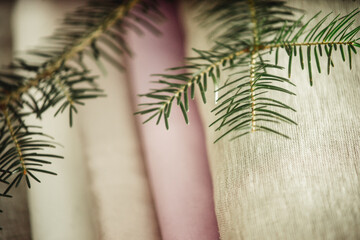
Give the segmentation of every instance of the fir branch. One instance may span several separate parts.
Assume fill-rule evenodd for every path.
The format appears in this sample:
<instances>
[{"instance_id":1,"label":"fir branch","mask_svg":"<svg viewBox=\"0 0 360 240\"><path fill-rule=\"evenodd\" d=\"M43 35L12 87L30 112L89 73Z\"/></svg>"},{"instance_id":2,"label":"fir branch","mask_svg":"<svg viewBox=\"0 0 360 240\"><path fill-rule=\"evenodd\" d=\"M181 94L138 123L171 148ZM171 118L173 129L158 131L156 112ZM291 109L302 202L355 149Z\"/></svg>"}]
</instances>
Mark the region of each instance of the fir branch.
<instances>
[{"instance_id":1,"label":"fir branch","mask_svg":"<svg viewBox=\"0 0 360 240\"><path fill-rule=\"evenodd\" d=\"M188 91L191 90L191 98L194 98L195 85L197 85L204 103L206 103L207 80L212 79L215 86L215 97L217 105L213 111L218 118L210 126L218 125L216 131L226 126L226 130L216 141L233 132L237 132L236 137L243 136L251 132L264 131L278 134L284 137L288 137L271 126L283 122L297 124L278 110L296 110L274 98L271 93L275 91L285 94L295 95L292 91L279 86L278 83L287 83L294 86L288 79L267 73L267 69L284 69L277 65L279 49L285 49L289 57L288 66L289 79L291 75L292 61L294 57L300 57L300 66L303 70L306 63L311 86L312 82L313 63L316 62L316 67L321 73L320 58L324 49L328 64L328 74L333 64L332 57L333 52L339 49L345 62L344 46L348 48L349 65L351 70L351 54L357 54L355 47L360 47L357 36L360 26L351 30L354 19L359 13L357 9L342 17L337 16L329 23L323 27L329 15L319 20L312 28L308 27L321 13L317 14L306 23L302 23L303 16L298 19L293 19L293 13L301 10L288 7L281 1L250 0L246 1L227 0L223 1L207 2L200 3L202 13L198 18L202 25L208 27L213 26L210 36L214 39L215 45L208 51L193 49L198 56L188 59L187 65L169 70L185 70L189 73L159 74L160 80L155 83L161 84L163 88L152 89L150 93L139 95L153 101L140 104L141 110L135 114L150 115L145 122L157 117L157 125L163 117L167 129L172 103L176 101L183 113L186 123L188 123ZM263 59L275 49L275 65ZM226 81L222 83L221 76L223 72L234 72ZM306 48L305 55L302 48ZM218 87L220 82L223 86Z\"/></svg>"},{"instance_id":2,"label":"fir branch","mask_svg":"<svg viewBox=\"0 0 360 240\"><path fill-rule=\"evenodd\" d=\"M250 91L251 109L251 130L252 132L256 131L255 114L255 95L254 90L255 80L255 76L256 70L255 72L256 63L257 53L255 50L251 53L250 68Z\"/></svg>"},{"instance_id":3,"label":"fir branch","mask_svg":"<svg viewBox=\"0 0 360 240\"><path fill-rule=\"evenodd\" d=\"M129 0L131 1L126 1L111 12L102 20L102 23L92 29L83 36L81 37L71 45L66 47L62 53L58 56L45 64L45 67L33 78L28 80L26 84L10 92L7 92L4 98L0 100L0 106L5 106L9 104L9 102L19 100L22 94L28 91L32 87L37 86L41 80L45 79L50 76L60 68L63 64L63 63L72 58L87 47L91 45L91 43L111 27L120 19L125 17L126 13L133 7L138 3L138 0Z\"/></svg>"},{"instance_id":4,"label":"fir branch","mask_svg":"<svg viewBox=\"0 0 360 240\"><path fill-rule=\"evenodd\" d=\"M8 109L4 109L6 110L3 110L4 116L6 123L7 129L8 127L9 132L17 153L20 165L21 172L25 175L27 174L27 170L25 164L21 147L20 146L17 138L8 113Z\"/></svg>"},{"instance_id":5,"label":"fir branch","mask_svg":"<svg viewBox=\"0 0 360 240\"><path fill-rule=\"evenodd\" d=\"M266 49L275 49L284 48L289 57L288 73L289 77L291 76L292 58L296 57L296 53L299 52L300 63L301 68L304 69L304 60L302 52L302 47L306 47L306 56L310 85L313 85L312 74L312 68L311 59L315 59L318 72L321 73L321 67L319 57L319 53L322 57L323 48L327 59L327 73L330 74L330 68L333 67L332 55L334 51L340 50L343 61L345 61L344 47L348 48L349 64L349 68L352 69L351 57L352 51L355 55L357 52L355 47L360 47L356 34L360 31L360 26L357 27L350 31L348 31L352 26L354 22L354 18L360 13L360 10L356 9L340 18L338 14L326 26L322 27L329 15L329 14L322 18L315 26L308 30L309 23L315 19L320 13L317 14L301 27L294 24L287 30L283 27L276 36L272 43L261 48ZM302 36L304 41L298 41ZM277 53L275 57L275 62L277 62ZM305 35L306 30L308 33Z\"/></svg>"},{"instance_id":6,"label":"fir branch","mask_svg":"<svg viewBox=\"0 0 360 240\"><path fill-rule=\"evenodd\" d=\"M45 152L50 148L55 148L56 144L48 140L48 136L38 131L33 131L34 127L25 125L24 118L29 115L34 113L39 119L43 113L50 108L59 105L55 115L69 109L69 122L71 127L73 120L73 116L77 111L77 105L84 105L84 100L104 96L102 92L95 83L96 76L91 75L86 65L83 61L83 55L88 54L94 58L96 62L101 63L100 58L115 64L118 68L122 68L121 64L114 60L111 55L107 54L103 47L107 47L118 54L130 53L123 36L128 30L141 27L156 32L156 27L151 23L159 21L164 16L156 9L156 3L136 0L108 0L101 2L91 2L66 16L61 27L51 36L46 38L49 44L27 52L33 58L41 59L40 63L19 58L15 59L10 65L0 71L0 182L8 185L1 196L8 196L9 191L24 179L30 188L30 179L40 182L37 173L56 174L43 168L43 165L50 164L52 159L63 157Z\"/></svg>"},{"instance_id":7,"label":"fir branch","mask_svg":"<svg viewBox=\"0 0 360 240\"><path fill-rule=\"evenodd\" d=\"M251 16L252 28L253 42L254 48L251 52L250 65L250 89L251 109L251 130L252 132L256 131L255 114L255 99L254 95L255 75L255 71L256 59L258 54L258 50L257 46L259 45L258 22L257 21L255 5L254 0L249 0L249 5Z\"/></svg>"},{"instance_id":8,"label":"fir branch","mask_svg":"<svg viewBox=\"0 0 360 240\"><path fill-rule=\"evenodd\" d=\"M256 56L259 61L259 56L252 55L250 62L250 66L239 67L239 73L249 72L249 75L245 75L232 81L226 83L219 91L225 90L225 94L221 95L219 104L212 110L218 118L209 126L214 126L220 122L216 129L217 131L225 127L228 128L224 133L217 138L215 142L235 131L240 133L231 139L257 131L269 131L287 137L286 135L274 129L270 126L263 125L266 123L276 124L283 123L297 124L292 120L275 110L280 109L295 111L292 107L275 99L271 96L273 92L281 92L290 95L296 95L291 91L278 85L284 83L294 86L288 79L265 72L265 69L282 69L282 67L254 60ZM272 83L278 83L276 85Z\"/></svg>"},{"instance_id":9,"label":"fir branch","mask_svg":"<svg viewBox=\"0 0 360 240\"><path fill-rule=\"evenodd\" d=\"M46 140L49 137L40 132L31 131L31 129L36 127L30 126L26 126L16 114L8 109L1 109L3 118L2 122L0 122L2 124L0 140L1 145L0 150L0 167L2 171L0 178L2 182L8 184L7 188L3 191L2 196L8 196L9 191L15 186L16 188L24 178L29 188L31 186L30 179L31 178L38 182L40 182L35 173L40 172L55 175L53 172L43 169L43 164L51 164L50 159L59 158L64 158L57 155L46 153L39 153L39 151L44 151L49 148L55 148L55 144L53 142ZM41 137L44 139L33 139L33 137ZM12 178L10 182L8 180Z\"/></svg>"},{"instance_id":10,"label":"fir branch","mask_svg":"<svg viewBox=\"0 0 360 240\"><path fill-rule=\"evenodd\" d=\"M77 106L84 105L84 100L105 96L95 83L96 76L92 76L83 60L83 56L88 54L101 68L104 59L121 70L123 66L106 51L110 50L117 54L131 54L124 37L129 30L141 33L144 29L159 34L156 23L164 18L156 5L156 1L124 0L107 0L101 2L93 1L71 13L67 14L63 21L62 26L56 30L52 36L46 38L47 44L26 52L32 57L27 60L20 58L15 59L9 66L0 71L0 182L8 186L0 196L7 197L11 189L18 186L23 179L30 188L31 179L40 182L37 173L57 174L43 168L43 165L50 164L52 159L63 157L45 152L50 148L54 148L56 144L48 140L46 135L41 132L33 131L33 127L25 125L24 118L33 113L40 119L44 112L53 107L59 106L55 114L61 113L68 109L70 126L72 126L74 113L78 113Z\"/></svg>"},{"instance_id":11,"label":"fir branch","mask_svg":"<svg viewBox=\"0 0 360 240\"><path fill-rule=\"evenodd\" d=\"M209 62L208 64L190 63L191 65L167 69L171 71L176 71L181 69L192 70L197 70L191 74L161 74L153 75L164 78L164 80L160 80L156 83L167 86L161 89L157 89L149 93L138 95L140 96L155 99L162 100L161 102L153 103L154 102L139 104L142 106L151 107L150 109L142 110L135 113L142 115L152 113L152 115L143 123L145 123L158 116L157 124L160 122L162 115L167 129L169 129L168 120L171 110L172 103L176 100L177 104L181 107L185 121L188 123L188 116L187 118L189 96L188 98L188 91L191 91L191 98L194 99L195 93L195 85L197 84L200 90L203 102L206 103L205 93L207 89L207 79L209 78L213 79L214 84L217 84L218 80L220 77L220 69L229 62L232 66L235 60L242 61L239 57L249 52L249 49L247 48L228 55L216 56L217 60L213 61L210 57L205 56L206 52L194 49L199 55L199 57Z\"/></svg>"}]
</instances>

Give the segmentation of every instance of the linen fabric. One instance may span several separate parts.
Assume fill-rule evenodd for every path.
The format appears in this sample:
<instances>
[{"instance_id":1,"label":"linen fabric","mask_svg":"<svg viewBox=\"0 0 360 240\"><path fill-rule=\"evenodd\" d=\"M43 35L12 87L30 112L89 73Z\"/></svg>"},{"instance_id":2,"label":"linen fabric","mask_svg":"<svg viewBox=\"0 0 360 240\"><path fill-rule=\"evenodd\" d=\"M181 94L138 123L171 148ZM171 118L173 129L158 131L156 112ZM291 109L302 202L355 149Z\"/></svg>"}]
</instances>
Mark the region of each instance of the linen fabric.
<instances>
[{"instance_id":1,"label":"linen fabric","mask_svg":"<svg viewBox=\"0 0 360 240\"><path fill-rule=\"evenodd\" d=\"M232 141L229 136L215 144L212 142L222 133L215 133L214 128L205 130L214 188L215 206L221 239L225 240L252 239L360 239L360 184L359 180L360 166L360 127L359 118L360 86L359 82L360 74L360 56L353 57L353 68L350 72L348 64L342 62L340 52L336 52L333 56L335 67L331 69L331 75L315 73L315 66L313 70L314 87L310 87L307 70L301 72L300 63L296 60L293 64L291 80L298 86L291 88L298 96L290 97L275 93L273 97L294 107L298 112L288 115L297 122L298 126L282 124L278 129L290 136L290 140L271 134L257 132ZM194 19L196 12L185 4L182 11L186 32L188 56L194 55L190 48L206 49L210 47L205 30L198 27ZM289 1L289 5L306 9L309 18L321 9L324 15L332 11L334 16L339 13L345 14L358 7L358 3L349 1ZM216 118L209 111L215 107L213 93L211 88L207 93L208 104L204 105L198 100L202 118L206 127ZM280 51L279 64L286 67L288 58L285 51ZM325 72L327 59L322 58L322 65ZM275 72L286 78L287 68L282 72ZM271 60L275 59L273 53Z\"/></svg>"}]
</instances>

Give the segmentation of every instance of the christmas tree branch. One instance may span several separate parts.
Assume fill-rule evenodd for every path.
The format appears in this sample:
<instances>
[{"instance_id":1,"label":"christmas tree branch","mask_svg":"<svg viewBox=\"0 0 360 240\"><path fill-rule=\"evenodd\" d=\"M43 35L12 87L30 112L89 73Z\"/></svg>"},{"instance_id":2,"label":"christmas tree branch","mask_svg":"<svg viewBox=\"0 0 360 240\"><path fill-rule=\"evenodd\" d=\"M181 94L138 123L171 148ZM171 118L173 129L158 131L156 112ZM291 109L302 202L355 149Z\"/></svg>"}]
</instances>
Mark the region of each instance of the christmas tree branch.
<instances>
[{"instance_id":1,"label":"christmas tree branch","mask_svg":"<svg viewBox=\"0 0 360 240\"><path fill-rule=\"evenodd\" d=\"M103 95L101 90L97 86L94 80L98 77L89 75L90 71L83 61L83 54L89 54L98 62L103 59L109 61L114 59L103 49L107 47L118 54L128 53L129 51L124 40L124 34L131 29L137 31L140 25L145 29L156 32L156 28L152 23L164 18L156 7L156 3L138 0L108 0L100 2L93 1L71 13L67 14L60 28L56 30L52 36L47 37L48 45L44 45L28 52L35 60L42 59L40 63L18 58L0 72L0 182L8 185L1 196L8 196L7 193L22 180L26 180L26 184L30 187L30 179L41 182L35 173L56 174L43 168L43 164L51 164L51 159L63 157L57 155L39 152L45 151L49 148L55 148L56 143L48 141L48 136L38 131L31 131L35 127L26 125L24 118L31 114L35 114L39 118L49 108L60 105L55 114L61 113L68 108L70 127L72 123L73 114L77 112L77 105L84 105L83 100L95 98ZM117 64L117 60L112 62Z\"/></svg>"},{"instance_id":2,"label":"christmas tree branch","mask_svg":"<svg viewBox=\"0 0 360 240\"><path fill-rule=\"evenodd\" d=\"M4 114L5 122L6 120L6 125L9 131L11 139L12 139L13 143L15 146L17 154L19 159L20 167L22 171L21 172L25 175L27 174L27 170L25 164L22 150L20 146L17 138L8 113L8 109L2 109Z\"/></svg>"},{"instance_id":3,"label":"christmas tree branch","mask_svg":"<svg viewBox=\"0 0 360 240\"><path fill-rule=\"evenodd\" d=\"M330 68L334 66L332 59L333 53L339 49L345 62L345 54L344 47L347 47L349 65L351 70L351 54L357 54L356 48L360 47L359 40L357 34L360 30L360 26L351 29L356 17L360 11L356 9L342 17L338 15L327 24L325 23L330 14L319 20L313 27L309 27L311 22L321 14L319 13L303 24L302 17L297 20L288 19L294 12L299 10L288 7L283 2L274 0L251 0L231 1L207 2L200 3L201 13L199 18L203 26L213 26L210 36L214 39L215 45L209 50L194 50L198 56L189 58L186 66L171 68L170 70L185 70L189 72L178 74L158 74L161 79L155 82L161 84L162 88L152 89L150 93L139 95L150 100L161 100L157 102L147 102L140 105L143 109L135 113L140 115L151 114L145 123L157 116L157 125L163 117L167 129L172 102L176 101L183 113L185 121L188 124L188 91L191 90L191 98L194 98L195 85L197 85L204 103L206 102L205 93L207 89L207 82L209 78L213 81L215 88L215 101L217 105L213 110L218 118L209 126L218 125L215 130L219 130L225 126L230 127L216 141L232 132L239 132L238 137L256 131L265 131L288 137L284 134L262 123L278 123L283 122L297 124L292 120L275 109L296 110L275 98L273 92L280 92L291 95L296 95L291 91L280 86L276 83L284 83L295 85L287 79L267 72L267 69L283 69L278 63L278 53L281 48L285 49L289 57L288 66L288 74L290 79L293 57L299 57L301 69L307 68L310 82L312 86L312 67L314 58L319 72L321 72L320 57L324 55L327 59L327 72L330 73ZM219 87L221 80L221 73L229 71L228 79ZM265 57L275 51L275 65Z\"/></svg>"},{"instance_id":4,"label":"christmas tree branch","mask_svg":"<svg viewBox=\"0 0 360 240\"><path fill-rule=\"evenodd\" d=\"M115 24L118 20L124 18L127 12L137 4L140 0L132 0L123 3L108 14L108 16L104 18L102 23L95 27L90 31L80 38L70 46L64 49L64 52L60 55L48 62L42 70L33 78L27 81L26 85L6 93L6 96L0 100L0 106L5 106L9 104L9 102L19 100L22 94L28 91L30 88L38 85L40 81L50 76L55 72L67 61L72 58L87 47L91 45L95 39L96 39Z\"/></svg>"}]
</instances>

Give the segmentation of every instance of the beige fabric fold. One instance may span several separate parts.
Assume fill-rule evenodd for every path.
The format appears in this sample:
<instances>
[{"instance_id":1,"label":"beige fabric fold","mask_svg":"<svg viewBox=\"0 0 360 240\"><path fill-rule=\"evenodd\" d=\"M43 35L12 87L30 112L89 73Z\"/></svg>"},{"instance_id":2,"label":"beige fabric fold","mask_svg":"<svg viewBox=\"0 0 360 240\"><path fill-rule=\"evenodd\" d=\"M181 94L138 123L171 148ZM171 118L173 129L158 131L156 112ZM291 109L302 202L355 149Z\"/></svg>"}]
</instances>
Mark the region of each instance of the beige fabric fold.
<instances>
[{"instance_id":1,"label":"beige fabric fold","mask_svg":"<svg viewBox=\"0 0 360 240\"><path fill-rule=\"evenodd\" d=\"M151 240L160 239L157 221L142 154L141 145L138 136L132 106L126 74L122 73L110 65L106 65L106 77L99 72L97 74L102 75L98 82L100 88L104 90L107 96L93 101L88 101L87 105L80 112L84 149L91 179L89 185L93 193L97 215L97 224L99 228L100 236L96 239L113 240L125 239L138 240L146 239ZM95 71L97 66L92 66Z\"/></svg>"},{"instance_id":2,"label":"beige fabric fold","mask_svg":"<svg viewBox=\"0 0 360 240\"><path fill-rule=\"evenodd\" d=\"M73 240L91 240L96 239L96 229L92 217L92 210L91 201L89 194L87 170L83 156L82 146L79 133L78 121L75 121L75 126L70 130L67 112L54 118L55 109L51 109L42 116L42 122L33 116L27 119L26 123L30 125L41 125L43 132L55 138L55 141L60 143L64 146L59 148L46 151L50 154L58 154L64 156L64 159L55 159L52 164L46 167L46 169L57 173L59 176L54 176L40 173L36 176L43 182L39 183L32 181L32 185L28 192L31 231L31 235L21 238L22 239L49 240L62 240L66 239ZM27 51L30 47L41 43L41 38L52 33L55 27L58 26L58 19L62 17L68 11L74 9L79 3L61 2L34 0L21 0L17 2L15 10L13 27L14 35L14 47L17 53ZM23 227L21 222L25 216L17 215L18 223L17 228L22 229Z\"/></svg>"},{"instance_id":3,"label":"beige fabric fold","mask_svg":"<svg viewBox=\"0 0 360 240\"><path fill-rule=\"evenodd\" d=\"M79 115L75 116L73 128L69 128L69 117L67 112L54 118L55 108L44 114L42 121L28 119L28 124L35 124L43 126L43 131L53 137L65 147L54 149L53 153L62 155L66 158L57 160L46 169L56 172L59 176L38 175L43 182L39 184L34 183L29 193L29 205L31 221L32 238L38 240L90 240L94 239L115 240L123 239L140 240L147 239L151 240L160 239L154 210L138 140L125 76L104 62L107 72L105 77L99 70L97 66L92 62L91 68L95 70L92 74L101 76L98 80L100 87L104 89L108 96L101 99L86 101L87 105L78 107ZM38 43L40 38L51 34L54 28L66 12L74 10L81 3L72 1L54 1L46 2L39 0L21 0L18 5L16 11L19 18L15 23L16 39L16 49L25 50Z\"/></svg>"},{"instance_id":4,"label":"beige fabric fold","mask_svg":"<svg viewBox=\"0 0 360 240\"><path fill-rule=\"evenodd\" d=\"M281 130L292 137L290 141L270 133L255 133L230 142L228 137L215 144L212 142L219 136L212 127L205 129L214 187L216 213L222 240L254 239L360 239L360 184L359 180L360 166L360 110L359 106L360 98L360 56L353 57L353 71L349 70L348 64L342 62L340 52L335 53L333 59L336 68L331 69L331 75L314 73L314 87L309 86L307 71L301 71L299 61L293 61L292 81L298 86L290 89L296 92L297 97L289 97L276 94L275 98L286 103L299 111L289 116L299 122L298 126L282 125ZM317 11L322 10L324 14L334 11L334 16L338 13L350 13L359 3L348 1L308 1L290 1L289 5L306 9L309 16L313 16ZM184 6L184 19L186 31L188 55L194 55L190 48L206 49L210 46L205 31L197 26L192 18L195 14L188 6ZM204 105L198 101L205 127L215 119L210 111L214 106L214 98L211 89L208 92L208 104ZM287 66L287 54L281 50L280 65ZM326 59L323 59L323 71L326 71ZM286 71L276 73L286 77Z\"/></svg>"},{"instance_id":5,"label":"beige fabric fold","mask_svg":"<svg viewBox=\"0 0 360 240\"><path fill-rule=\"evenodd\" d=\"M27 240L31 239L31 232L29 215L26 186L20 184L19 187L12 189L11 194L14 198L0 198L0 209L4 211L4 212L0 214L0 226L3 228L0 232L0 239L15 240ZM12 61L13 53L13 47L12 26L11 22L14 5L15 5L13 1L7 0L9 1L0 1L0 6L0 66L7 65ZM1 188L5 188L6 184L2 184ZM23 227L18 228L19 224ZM20 215L22 219L18 219Z\"/></svg>"}]
</instances>

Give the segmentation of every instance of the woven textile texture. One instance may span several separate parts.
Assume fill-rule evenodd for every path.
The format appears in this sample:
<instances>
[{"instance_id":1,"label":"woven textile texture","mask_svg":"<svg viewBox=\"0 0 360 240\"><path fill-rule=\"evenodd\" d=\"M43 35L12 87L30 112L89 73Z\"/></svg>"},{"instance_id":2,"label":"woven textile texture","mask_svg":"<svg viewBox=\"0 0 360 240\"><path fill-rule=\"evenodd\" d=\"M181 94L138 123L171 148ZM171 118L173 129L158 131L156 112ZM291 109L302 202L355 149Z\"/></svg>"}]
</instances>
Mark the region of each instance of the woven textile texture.
<instances>
[{"instance_id":1,"label":"woven textile texture","mask_svg":"<svg viewBox=\"0 0 360 240\"><path fill-rule=\"evenodd\" d=\"M290 97L279 94L275 97L298 110L291 117L298 122L298 126L282 124L281 130L293 138L289 140L272 134L260 133L251 134L230 142L228 137L215 144L213 142L219 133L215 134L214 129L206 129L208 150L214 187L215 207L221 238L225 240L252 239L360 239L360 233L360 152L359 148L360 144L360 109L358 104L360 100L360 56L353 57L353 70L349 71L348 64L342 62L340 52L333 59L335 66L331 71L331 75L315 73L314 86L310 87L307 72L301 70L299 62L295 61L291 80L298 86L292 89L298 96ZM290 1L289 5L305 9L309 17L321 10L324 14L333 11L334 16L338 13L347 13L359 6L359 1ZM194 55L190 48L208 49L210 45L205 30L200 28L192 17L196 15L189 7L184 5L182 13L187 34L187 43L188 55ZM212 88L207 93L208 105L199 104L204 125L208 126L215 118L209 111L214 107ZM280 65L287 66L285 51L281 51ZM286 77L287 70L279 74Z\"/></svg>"}]
</instances>

